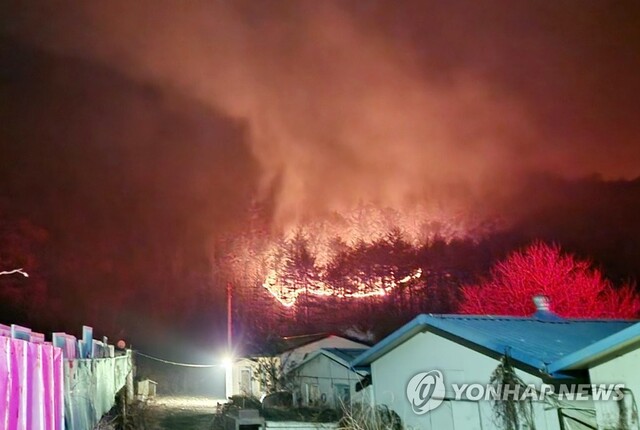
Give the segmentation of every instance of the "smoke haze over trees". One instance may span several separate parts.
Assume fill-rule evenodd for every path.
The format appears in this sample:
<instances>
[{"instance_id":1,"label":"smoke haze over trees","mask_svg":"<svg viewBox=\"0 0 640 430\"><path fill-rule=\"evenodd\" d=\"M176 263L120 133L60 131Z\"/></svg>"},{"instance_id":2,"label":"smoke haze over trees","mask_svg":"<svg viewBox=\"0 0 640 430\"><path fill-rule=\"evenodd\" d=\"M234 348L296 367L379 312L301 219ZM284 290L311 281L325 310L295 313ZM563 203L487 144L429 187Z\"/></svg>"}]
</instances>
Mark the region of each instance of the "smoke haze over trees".
<instances>
[{"instance_id":1,"label":"smoke haze over trees","mask_svg":"<svg viewBox=\"0 0 640 430\"><path fill-rule=\"evenodd\" d=\"M186 6L174 1L32 4L7 2L0 11L6 34L60 55L84 59L117 71L133 81L178 93L246 126L246 142L260 167L260 193L268 193L274 180L279 182L274 201L275 221L285 226L305 219L353 208L359 199L400 210L419 200L434 208L443 199L451 207L474 205L477 213L496 198L514 191L522 178L532 172L552 172L571 177L600 173L609 178L636 177L640 163L639 126L635 119L640 111L638 61L640 6L635 2L572 1L542 5L497 0L488 3L419 1L323 2L273 1L257 2L240 0L229 2L193 1Z\"/></svg>"},{"instance_id":2,"label":"smoke haze over trees","mask_svg":"<svg viewBox=\"0 0 640 430\"><path fill-rule=\"evenodd\" d=\"M226 283L232 281L237 294L236 317L251 327L269 321L265 329L286 330L296 325L332 329L330 320L283 308L263 286L262 273L277 255L269 252L304 232L284 267L303 275L312 264L336 285L359 271L393 272L397 282L419 263L427 286L403 284L394 295L352 302L363 319L375 315L376 303L387 299L391 326L420 311L450 312L460 286L477 281L511 251L538 239L557 243L580 258L590 258L616 286L640 278L640 225L636 220L640 202L639 59L639 10L637 2L565 2L543 5L495 1L479 7L475 2L193 2L179 9L174 2L136 2L25 4L10 1L0 5L0 201L2 262L22 262L33 278L0 280L6 321L76 331L81 323L92 324L109 335L140 339L140 333L170 332L210 341L224 336ZM332 316L336 299L306 295L300 299ZM359 208L373 206L375 217Z\"/></svg>"}]
</instances>

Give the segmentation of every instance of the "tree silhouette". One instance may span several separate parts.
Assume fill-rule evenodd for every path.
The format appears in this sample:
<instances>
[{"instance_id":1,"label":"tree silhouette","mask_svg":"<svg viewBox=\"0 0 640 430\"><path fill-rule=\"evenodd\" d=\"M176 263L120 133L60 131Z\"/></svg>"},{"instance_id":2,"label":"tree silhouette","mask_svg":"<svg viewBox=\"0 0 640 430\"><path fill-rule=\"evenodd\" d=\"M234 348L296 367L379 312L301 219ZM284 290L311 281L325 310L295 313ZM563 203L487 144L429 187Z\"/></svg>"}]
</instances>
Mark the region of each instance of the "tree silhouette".
<instances>
[{"instance_id":1,"label":"tree silhouette","mask_svg":"<svg viewBox=\"0 0 640 430\"><path fill-rule=\"evenodd\" d=\"M0 309L0 322L9 323L28 324L33 327L44 322L50 316L49 307L50 294L47 283L42 275L42 249L47 240L47 232L42 228L34 224L30 220L7 216L0 206L0 276ZM25 271L16 271L17 267ZM29 279L24 275L28 273Z\"/></svg>"},{"instance_id":2,"label":"tree silhouette","mask_svg":"<svg viewBox=\"0 0 640 430\"><path fill-rule=\"evenodd\" d=\"M541 293L549 297L554 312L565 317L618 318L635 318L640 312L640 298L632 286L615 287L590 262L562 252L559 246L536 242L524 250L514 252L493 267L488 279L478 285L465 286L462 290L463 298L460 309L461 313L474 314L518 315L530 315L536 310L531 297Z\"/></svg>"}]
</instances>

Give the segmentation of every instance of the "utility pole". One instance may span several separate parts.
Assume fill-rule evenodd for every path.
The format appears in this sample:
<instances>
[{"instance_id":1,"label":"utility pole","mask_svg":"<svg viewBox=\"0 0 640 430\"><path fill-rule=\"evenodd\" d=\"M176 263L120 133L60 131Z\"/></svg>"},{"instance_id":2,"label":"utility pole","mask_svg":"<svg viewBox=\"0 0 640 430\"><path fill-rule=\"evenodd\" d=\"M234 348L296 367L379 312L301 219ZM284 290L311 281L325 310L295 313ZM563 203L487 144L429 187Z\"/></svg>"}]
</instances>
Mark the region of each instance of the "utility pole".
<instances>
[{"instance_id":1,"label":"utility pole","mask_svg":"<svg viewBox=\"0 0 640 430\"><path fill-rule=\"evenodd\" d=\"M227 348L229 354L232 350L232 336L233 332L232 325L232 283L228 281L227 286Z\"/></svg>"},{"instance_id":2,"label":"utility pole","mask_svg":"<svg viewBox=\"0 0 640 430\"><path fill-rule=\"evenodd\" d=\"M225 398L229 398L233 393L233 361L232 336L233 332L232 325L233 318L232 317L232 283L228 281L227 286L227 349L225 361Z\"/></svg>"}]
</instances>

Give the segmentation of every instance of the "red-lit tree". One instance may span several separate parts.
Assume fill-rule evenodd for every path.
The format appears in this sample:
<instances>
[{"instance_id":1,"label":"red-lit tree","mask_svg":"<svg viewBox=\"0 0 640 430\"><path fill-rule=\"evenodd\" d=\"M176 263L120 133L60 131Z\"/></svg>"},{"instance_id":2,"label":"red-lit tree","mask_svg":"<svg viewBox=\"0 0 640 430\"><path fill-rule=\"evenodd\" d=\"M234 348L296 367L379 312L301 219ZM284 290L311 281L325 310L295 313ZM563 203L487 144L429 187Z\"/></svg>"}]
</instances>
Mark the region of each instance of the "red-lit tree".
<instances>
[{"instance_id":1,"label":"red-lit tree","mask_svg":"<svg viewBox=\"0 0 640 430\"><path fill-rule=\"evenodd\" d=\"M590 262L579 259L573 255L562 253L559 246L538 242L521 251L516 251L493 267L489 277L478 285L465 286L462 290L463 296L460 312L468 314L521 315L531 315L535 310L532 300L533 295L543 294L549 297L553 312L566 317L615 318L634 318L640 314L640 297L632 286L626 285L617 289Z\"/></svg>"}]
</instances>

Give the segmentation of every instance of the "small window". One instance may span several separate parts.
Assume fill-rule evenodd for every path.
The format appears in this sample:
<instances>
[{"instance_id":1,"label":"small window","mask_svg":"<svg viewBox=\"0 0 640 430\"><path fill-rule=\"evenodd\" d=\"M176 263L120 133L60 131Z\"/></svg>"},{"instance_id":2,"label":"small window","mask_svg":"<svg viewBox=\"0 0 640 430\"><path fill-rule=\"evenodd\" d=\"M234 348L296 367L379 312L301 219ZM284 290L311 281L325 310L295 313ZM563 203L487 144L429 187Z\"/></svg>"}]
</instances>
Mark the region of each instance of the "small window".
<instances>
[{"instance_id":1,"label":"small window","mask_svg":"<svg viewBox=\"0 0 640 430\"><path fill-rule=\"evenodd\" d=\"M344 405L345 404L349 403L350 399L350 390L349 385L340 384L336 384L335 386L336 398L340 403L341 401Z\"/></svg>"},{"instance_id":2,"label":"small window","mask_svg":"<svg viewBox=\"0 0 640 430\"><path fill-rule=\"evenodd\" d=\"M241 368L240 385L240 390L241 394L246 395L251 395L253 394L251 388L251 370L248 368L243 368L242 370Z\"/></svg>"}]
</instances>

